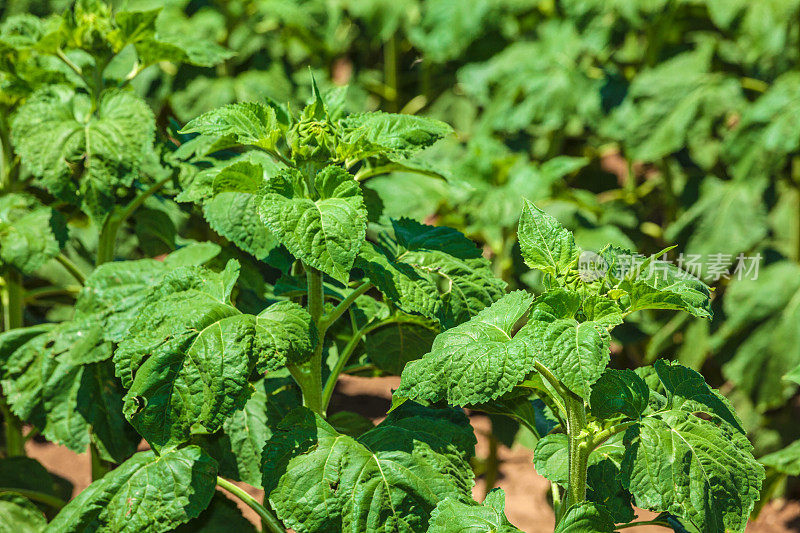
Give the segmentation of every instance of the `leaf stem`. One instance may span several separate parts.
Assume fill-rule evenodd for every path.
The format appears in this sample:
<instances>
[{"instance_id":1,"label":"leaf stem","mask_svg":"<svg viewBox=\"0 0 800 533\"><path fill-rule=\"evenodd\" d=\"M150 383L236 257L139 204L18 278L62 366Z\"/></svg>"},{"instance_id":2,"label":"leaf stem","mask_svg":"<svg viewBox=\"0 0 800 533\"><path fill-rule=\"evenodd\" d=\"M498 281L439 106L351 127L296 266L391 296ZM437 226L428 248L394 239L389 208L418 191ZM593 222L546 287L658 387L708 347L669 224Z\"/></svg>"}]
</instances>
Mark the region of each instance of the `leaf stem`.
<instances>
[{"instance_id":1,"label":"leaf stem","mask_svg":"<svg viewBox=\"0 0 800 533\"><path fill-rule=\"evenodd\" d=\"M13 268L8 268L3 279L2 292L0 296L2 303L4 332L24 327L23 313L24 299L23 281L21 273ZM4 397L0 401L0 406L4 419L4 427L6 450L6 456L25 456L22 421L12 413Z\"/></svg>"},{"instance_id":2,"label":"leaf stem","mask_svg":"<svg viewBox=\"0 0 800 533\"><path fill-rule=\"evenodd\" d=\"M224 478L217 476L217 485L223 488L237 497L254 510L259 516L266 531L273 533L285 533L286 531L280 521L264 506L242 489Z\"/></svg>"},{"instance_id":3,"label":"leaf stem","mask_svg":"<svg viewBox=\"0 0 800 533\"><path fill-rule=\"evenodd\" d=\"M649 521L642 521L632 522L620 525L614 526L615 530L635 527L642 526L653 525L660 526L668 528L673 528L668 523L663 521L657 520L651 520Z\"/></svg>"},{"instance_id":4,"label":"leaf stem","mask_svg":"<svg viewBox=\"0 0 800 533\"><path fill-rule=\"evenodd\" d=\"M8 492L18 494L31 500L36 501L57 509L63 508L66 504L66 502L52 495L33 490L13 487L0 487L0 494Z\"/></svg>"},{"instance_id":5,"label":"leaf stem","mask_svg":"<svg viewBox=\"0 0 800 533\"><path fill-rule=\"evenodd\" d=\"M595 449L606 441L611 437L626 430L637 423L634 421L627 421L607 428L592 436L589 443L589 447L590 451Z\"/></svg>"},{"instance_id":6,"label":"leaf stem","mask_svg":"<svg viewBox=\"0 0 800 533\"><path fill-rule=\"evenodd\" d=\"M583 399L574 395L564 398L567 411L567 426L569 461L569 477L567 499L567 508L585 501L586 496L586 487L588 460L591 449L585 435L586 425L586 417Z\"/></svg>"},{"instance_id":7,"label":"leaf stem","mask_svg":"<svg viewBox=\"0 0 800 533\"><path fill-rule=\"evenodd\" d=\"M303 405L315 412L324 416L325 412L322 396L322 386L321 369L325 332L322 321L324 298L322 275L320 271L308 265L304 264L306 272L308 297L307 298L307 309L317 330L317 341L315 350L310 360L300 365L287 365L292 376L298 384L301 390L303 398Z\"/></svg>"},{"instance_id":8,"label":"leaf stem","mask_svg":"<svg viewBox=\"0 0 800 533\"><path fill-rule=\"evenodd\" d=\"M86 278L79 268L65 255L63 253L59 253L55 258L70 274L80 285L85 285Z\"/></svg>"},{"instance_id":9,"label":"leaf stem","mask_svg":"<svg viewBox=\"0 0 800 533\"><path fill-rule=\"evenodd\" d=\"M352 304L357 298L367 292L373 285L369 282L364 282L353 290L353 291L332 310L330 314L326 316L321 320L322 330L321 335L323 335L327 330Z\"/></svg>"}]
</instances>

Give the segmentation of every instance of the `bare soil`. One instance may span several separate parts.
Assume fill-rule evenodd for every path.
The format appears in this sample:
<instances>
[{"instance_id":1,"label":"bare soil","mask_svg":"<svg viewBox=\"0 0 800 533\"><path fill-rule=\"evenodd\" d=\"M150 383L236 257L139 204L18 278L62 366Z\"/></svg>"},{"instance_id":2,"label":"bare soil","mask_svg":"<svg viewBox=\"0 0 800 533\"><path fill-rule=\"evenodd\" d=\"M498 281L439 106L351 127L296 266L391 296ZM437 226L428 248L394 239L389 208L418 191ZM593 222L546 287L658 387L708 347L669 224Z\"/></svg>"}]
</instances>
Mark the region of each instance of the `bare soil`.
<instances>
[{"instance_id":1,"label":"bare soil","mask_svg":"<svg viewBox=\"0 0 800 533\"><path fill-rule=\"evenodd\" d=\"M547 500L549 485L547 480L537 474L532 463L533 451L520 446L510 449L501 445L498 453L501 460L500 474L496 484L506 492L506 513L512 523L527 533L553 532L554 517ZM392 390L398 386L399 378L359 378L344 375L340 380L329 411L348 410L357 412L377 422L383 418L388 408ZM61 446L31 441L27 447L28 454L39 461L50 471L70 480L75 486L75 495L90 484L90 459L88 453L77 454ZM776 500L767 505L757 520L747 527L747 533L783 533L800 532L800 501ZM479 457L487 456L488 444L485 435L489 428L489 420L484 416L475 414L471 418L471 422L476 431L478 441L476 452ZM653 527L626 528L626 533L654 533L665 529ZM472 494L480 501L484 494L484 480L479 477ZM256 514L237 500L245 515L254 523L258 523ZM264 495L261 491L242 485L255 497L260 500ZM640 511L640 520L651 517L652 513Z\"/></svg>"}]
</instances>

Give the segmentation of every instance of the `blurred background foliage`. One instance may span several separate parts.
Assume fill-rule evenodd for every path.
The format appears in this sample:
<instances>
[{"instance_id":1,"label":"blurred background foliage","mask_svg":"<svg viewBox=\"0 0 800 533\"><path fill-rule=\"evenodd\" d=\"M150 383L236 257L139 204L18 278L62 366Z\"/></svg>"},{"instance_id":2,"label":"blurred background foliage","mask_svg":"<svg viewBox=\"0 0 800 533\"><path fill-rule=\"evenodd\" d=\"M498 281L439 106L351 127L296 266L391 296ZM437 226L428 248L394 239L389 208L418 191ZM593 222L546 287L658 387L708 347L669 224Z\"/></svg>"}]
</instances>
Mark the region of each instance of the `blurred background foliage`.
<instances>
[{"instance_id":1,"label":"blurred background foliage","mask_svg":"<svg viewBox=\"0 0 800 533\"><path fill-rule=\"evenodd\" d=\"M312 73L324 89L348 85L337 103L349 112L378 109L436 117L455 126L456 135L425 153L425 161L448 179L409 173L402 179L379 177L367 183L389 216L404 216L455 227L482 245L496 272L513 287L536 290L540 281L519 263L515 233L523 196L535 202L572 230L583 249L595 249L607 242L651 254L677 243L668 258L677 261L679 252L702 257L700 275L715 288L713 322L670 313L650 313L616 330L615 365L632 368L664 355L699 370L732 400L773 477L764 492L782 490L786 474L800 474L800 454L784 448L800 437L798 383L785 378L800 362L800 0L254 0L119 0L114 7L135 10L163 7L156 26L164 39L212 41L233 53L214 67L163 62L147 67L132 83L154 108L162 137L169 138L185 122L203 112L231 102L266 99L302 103L309 97ZM130 232L149 247L124 254L150 256L174 250L179 232L163 228L192 225L192 219L172 202L150 203ZM3 20L18 13L45 16L68 9L70 1L6 0L0 9ZM5 115L26 95L6 77L0 78L0 114ZM760 258L757 279L736 279L739 255ZM6 21L0 31L2 37L14 36L17 29ZM498 439L511 443L514 434L497 427Z\"/></svg>"}]
</instances>

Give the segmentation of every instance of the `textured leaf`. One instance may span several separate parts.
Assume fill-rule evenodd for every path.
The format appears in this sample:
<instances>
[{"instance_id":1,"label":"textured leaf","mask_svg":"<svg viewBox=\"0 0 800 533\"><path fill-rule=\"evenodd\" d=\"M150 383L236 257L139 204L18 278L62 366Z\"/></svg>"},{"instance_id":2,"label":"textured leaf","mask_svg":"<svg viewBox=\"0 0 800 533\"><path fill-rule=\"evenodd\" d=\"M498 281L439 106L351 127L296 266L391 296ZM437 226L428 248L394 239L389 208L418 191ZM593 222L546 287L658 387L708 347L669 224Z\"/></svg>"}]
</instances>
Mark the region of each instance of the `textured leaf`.
<instances>
[{"instance_id":1,"label":"textured leaf","mask_svg":"<svg viewBox=\"0 0 800 533\"><path fill-rule=\"evenodd\" d=\"M610 338L605 327L601 324L589 321L580 323L573 318L568 318L574 310L573 304L564 293L554 292L541 297L535 302L530 322L525 326L532 331L531 335L536 344L536 359L567 387L576 394L584 398L590 395L591 387L599 378L605 369L610 359Z\"/></svg>"},{"instance_id":2,"label":"textured leaf","mask_svg":"<svg viewBox=\"0 0 800 533\"><path fill-rule=\"evenodd\" d=\"M619 414L631 419L638 419L647 407L649 396L649 389L644 381L631 370L623 370L607 369L592 387L590 401L592 414L602 419L609 419Z\"/></svg>"},{"instance_id":3,"label":"textured leaf","mask_svg":"<svg viewBox=\"0 0 800 533\"><path fill-rule=\"evenodd\" d=\"M368 153L379 153L392 152L405 155L429 146L454 131L450 126L437 120L413 115L378 112L351 114L341 121L344 142L356 145L365 142L369 148L362 149Z\"/></svg>"},{"instance_id":4,"label":"textured leaf","mask_svg":"<svg viewBox=\"0 0 800 533\"><path fill-rule=\"evenodd\" d=\"M498 533L512 533L521 531L509 522L504 513L505 503L505 494L502 489L493 489L486 497L482 505L465 502L450 498L441 501L431 515L428 533L483 533L488 531Z\"/></svg>"},{"instance_id":5,"label":"textured leaf","mask_svg":"<svg viewBox=\"0 0 800 533\"><path fill-rule=\"evenodd\" d=\"M172 271L151 291L148 301L115 352L114 359L117 373L126 389L124 413L133 426L156 448L178 444L189 439L191 434L213 433L219 429L230 414L243 406L251 392L248 379L255 368L274 370L284 363L275 357L281 349L266 349L268 344L258 333L258 318L243 314L227 303L234 278L229 263L228 270L219 274L200 268L179 268Z\"/></svg>"},{"instance_id":6,"label":"textured leaf","mask_svg":"<svg viewBox=\"0 0 800 533\"><path fill-rule=\"evenodd\" d=\"M465 323L445 331L437 336L429 353L418 360L407 364L403 371L400 385L394 397L404 397L420 401L433 402L444 400L449 404L461 406L482 403L499 397L508 392L533 370L535 355L533 348L533 332L530 326L525 326L512 338L514 325L527 313L533 298L523 291L517 291L507 295Z\"/></svg>"},{"instance_id":7,"label":"textured leaf","mask_svg":"<svg viewBox=\"0 0 800 533\"><path fill-rule=\"evenodd\" d=\"M93 114L88 95L77 93L67 86L51 86L28 100L18 111L12 123L14 145L24 165L41 180L51 193L62 200L81 205L86 212L96 218L104 214L116 203L116 187L130 187L152 147L155 127L153 114L145 102L130 92L112 91L104 93L99 102L97 111Z\"/></svg>"},{"instance_id":8,"label":"textured leaf","mask_svg":"<svg viewBox=\"0 0 800 533\"><path fill-rule=\"evenodd\" d=\"M289 251L298 258L338 280L346 283L355 258L365 238L367 215L359 186L349 173L340 167L328 166L313 177L313 193L306 189L299 173L281 172L268 182L259 204L259 213L263 222Z\"/></svg>"},{"instance_id":9,"label":"textured leaf","mask_svg":"<svg viewBox=\"0 0 800 533\"><path fill-rule=\"evenodd\" d=\"M267 362L266 370L274 370L287 364L299 364L305 362L311 355L316 343L317 333L310 314L298 304L290 301L281 301L271 305L259 314L256 320L256 329L255 333L258 339L259 347L262 351L261 358Z\"/></svg>"},{"instance_id":10,"label":"textured leaf","mask_svg":"<svg viewBox=\"0 0 800 533\"><path fill-rule=\"evenodd\" d=\"M31 274L47 261L57 255L66 241L67 233L65 221L59 213L43 205L33 197L26 194L11 193L0 196L0 264L12 266L25 274Z\"/></svg>"},{"instance_id":11,"label":"textured leaf","mask_svg":"<svg viewBox=\"0 0 800 533\"><path fill-rule=\"evenodd\" d=\"M572 265L578 259L579 250L576 246L571 232L562 227L558 221L525 199L518 229L518 238L523 258L528 266L542 271L555 277L565 274Z\"/></svg>"},{"instance_id":12,"label":"textured leaf","mask_svg":"<svg viewBox=\"0 0 800 533\"><path fill-rule=\"evenodd\" d=\"M645 418L625 433L626 454L622 464L622 483L633 495L637 506L656 511L665 511L688 520L703 532L743 531L750 513L759 497L759 491L764 474L763 469L751 456L752 447L743 434L716 418L708 422L687 411L669 410ZM664 457L671 457L672 461L665 461Z\"/></svg>"},{"instance_id":13,"label":"textured leaf","mask_svg":"<svg viewBox=\"0 0 800 533\"><path fill-rule=\"evenodd\" d=\"M631 495L624 489L620 480L620 465L609 459L605 459L589 466L587 470L587 491L586 496L588 500L604 506L616 523L626 523L634 520L635 514L631 504Z\"/></svg>"},{"instance_id":14,"label":"textured leaf","mask_svg":"<svg viewBox=\"0 0 800 533\"><path fill-rule=\"evenodd\" d=\"M284 524L299 533L334 531L425 531L431 513L439 501L448 497L459 499L468 498L472 483L471 472L466 461L472 455L475 439L464 415L447 411L409 410L402 415L395 413L377 427L356 439L338 433L317 415L306 409L298 409L281 422L264 451L264 484L271 504Z\"/></svg>"},{"instance_id":15,"label":"textured leaf","mask_svg":"<svg viewBox=\"0 0 800 533\"><path fill-rule=\"evenodd\" d=\"M79 532L93 530L127 532L166 532L198 516L207 507L215 492L217 469L216 463L198 447L191 446L177 450L170 451L158 456L152 451L140 452L100 479L94 482L61 510L54 520L46 527L48 532L58 533Z\"/></svg>"},{"instance_id":16,"label":"textured leaf","mask_svg":"<svg viewBox=\"0 0 800 533\"><path fill-rule=\"evenodd\" d=\"M203 135L226 137L231 137L240 144L257 146L266 149L274 149L277 142L282 136L282 127L279 123L274 108L259 102L246 102L228 105L212 110L189 122L179 133L185 134L190 133L199 133Z\"/></svg>"}]
</instances>

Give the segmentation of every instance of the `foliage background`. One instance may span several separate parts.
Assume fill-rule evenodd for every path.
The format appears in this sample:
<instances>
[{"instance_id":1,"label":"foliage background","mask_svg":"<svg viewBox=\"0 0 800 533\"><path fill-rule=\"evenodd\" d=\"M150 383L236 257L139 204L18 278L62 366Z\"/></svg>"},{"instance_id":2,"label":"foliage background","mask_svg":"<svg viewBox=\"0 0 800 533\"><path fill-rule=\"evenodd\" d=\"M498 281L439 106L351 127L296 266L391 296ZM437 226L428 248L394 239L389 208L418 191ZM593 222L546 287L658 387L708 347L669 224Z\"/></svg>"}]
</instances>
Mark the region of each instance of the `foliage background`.
<instances>
[{"instance_id":1,"label":"foliage background","mask_svg":"<svg viewBox=\"0 0 800 533\"><path fill-rule=\"evenodd\" d=\"M512 287L539 289L539 280L519 264L515 233L523 195L572 229L581 248L596 249L608 242L652 254L675 242L682 252L718 259L733 269L738 254L762 257L757 281L718 278L704 270L705 281L715 287L712 322L681 315L647 313L615 331L614 366L621 368L650 364L657 356L672 357L698 370L733 401L760 456L778 451L799 438L797 384L783 378L800 363L800 0L655 0L473 0L341 0L117 1L118 6L136 10L166 5L157 22L163 35L203 36L236 53L213 68L164 62L148 67L133 83L154 110L159 138L166 140L191 118L226 103L267 98L301 104L310 96L311 72L323 88L350 85L341 106L348 111L381 109L434 117L454 125L457 134L424 154L429 162L448 176L448 181L416 174L375 178L368 184L389 217L403 216L454 227L481 244L494 269ZM173 251L183 238L214 238L198 216L168 201L151 203L124 228L130 238L118 245L126 257L149 257ZM22 13L45 15L62 12L70 2L6 0L1 17ZM63 307L42 305L28 310L32 319L56 320ZM45 265L38 277L58 276ZM83 254L75 248L71 256L79 265Z\"/></svg>"}]
</instances>

